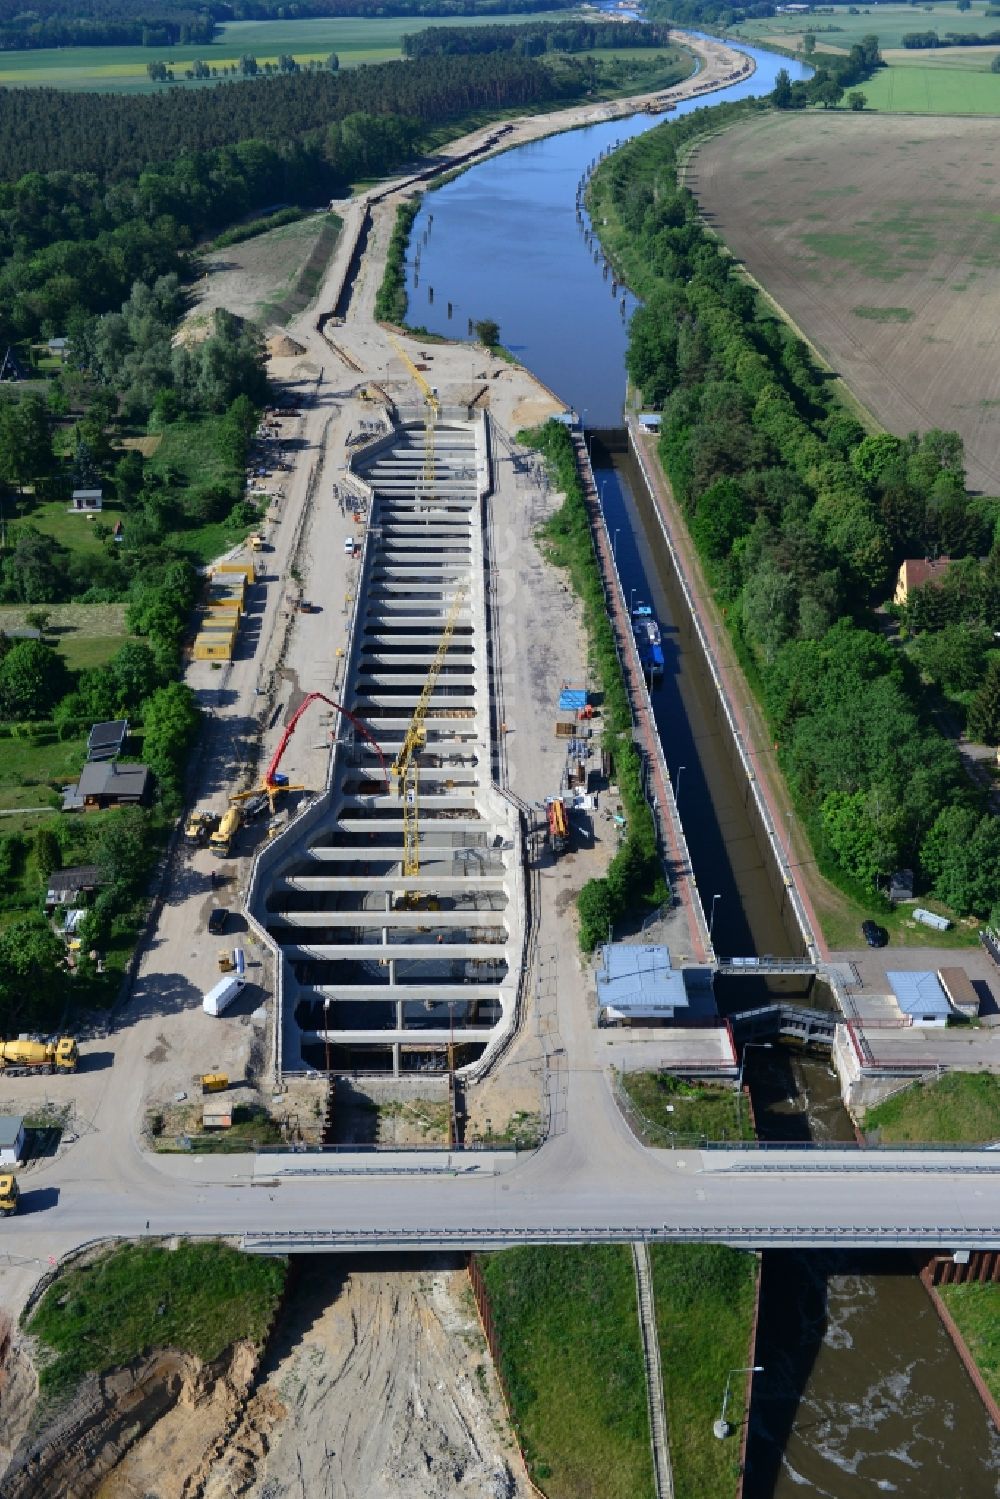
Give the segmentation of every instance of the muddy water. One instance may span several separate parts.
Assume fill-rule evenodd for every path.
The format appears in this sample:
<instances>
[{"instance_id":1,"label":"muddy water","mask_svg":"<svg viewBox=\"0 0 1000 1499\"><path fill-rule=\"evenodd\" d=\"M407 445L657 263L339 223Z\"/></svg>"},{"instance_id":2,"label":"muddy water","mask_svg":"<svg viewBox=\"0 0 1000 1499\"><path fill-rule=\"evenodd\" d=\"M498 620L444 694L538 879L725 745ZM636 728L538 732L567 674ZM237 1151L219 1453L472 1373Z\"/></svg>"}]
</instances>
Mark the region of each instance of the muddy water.
<instances>
[{"instance_id":1,"label":"muddy water","mask_svg":"<svg viewBox=\"0 0 1000 1499\"><path fill-rule=\"evenodd\" d=\"M847 1255L770 1252L764 1258L757 1357L764 1370L755 1380L744 1499L867 1499L885 1493L912 1499L987 1499L1000 1493L1000 1439L988 1419L908 1257L894 1254Z\"/></svg>"}]
</instances>

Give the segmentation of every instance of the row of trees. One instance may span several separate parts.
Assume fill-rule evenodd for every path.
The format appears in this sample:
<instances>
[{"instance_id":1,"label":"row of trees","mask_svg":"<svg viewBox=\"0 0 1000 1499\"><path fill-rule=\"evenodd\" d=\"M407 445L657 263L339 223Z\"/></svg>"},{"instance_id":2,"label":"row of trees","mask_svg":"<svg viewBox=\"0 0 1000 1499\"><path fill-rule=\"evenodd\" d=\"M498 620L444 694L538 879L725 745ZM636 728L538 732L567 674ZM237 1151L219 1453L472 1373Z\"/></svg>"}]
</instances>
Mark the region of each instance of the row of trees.
<instances>
[{"instance_id":1,"label":"row of trees","mask_svg":"<svg viewBox=\"0 0 1000 1499\"><path fill-rule=\"evenodd\" d=\"M953 746L930 722L918 671L905 654L870 628L869 607L888 593L900 558L939 549L945 537L951 554L973 556L992 539L992 508L965 493L961 442L956 434L931 431L922 437L869 436L838 404L802 342L764 308L717 243L701 226L694 200L676 181L677 152L705 126L694 117L643 137L612 157L596 177L594 210L599 223L611 207L621 229L614 249L644 303L633 318L627 365L644 398L662 406L661 456L735 636L753 660L785 773L810 825L821 861L841 878L869 888L900 865L916 866L929 886L956 894L941 871L950 864L941 851L958 825L948 818L957 806L983 816ZM712 111L714 127L760 106L737 104ZM966 885L958 908L984 913L979 892Z\"/></svg>"},{"instance_id":2,"label":"row of trees","mask_svg":"<svg viewBox=\"0 0 1000 1499\"><path fill-rule=\"evenodd\" d=\"M841 58L825 54L811 79L792 82L787 69L779 70L771 100L775 108L784 109L804 108L813 103L821 103L826 107L835 106L840 102L846 90L867 79L883 64L877 36L868 35L851 47L849 54ZM866 100L862 93L851 93L850 98L851 108L863 110Z\"/></svg>"},{"instance_id":3,"label":"row of trees","mask_svg":"<svg viewBox=\"0 0 1000 1499\"><path fill-rule=\"evenodd\" d=\"M509 25L429 28L403 37L403 52L410 58L424 58L446 55L473 55L490 52L507 51L523 57L534 57L553 52L578 52L596 49L662 48L670 44L669 27L637 22L580 22L537 23L513 27Z\"/></svg>"}]
</instances>

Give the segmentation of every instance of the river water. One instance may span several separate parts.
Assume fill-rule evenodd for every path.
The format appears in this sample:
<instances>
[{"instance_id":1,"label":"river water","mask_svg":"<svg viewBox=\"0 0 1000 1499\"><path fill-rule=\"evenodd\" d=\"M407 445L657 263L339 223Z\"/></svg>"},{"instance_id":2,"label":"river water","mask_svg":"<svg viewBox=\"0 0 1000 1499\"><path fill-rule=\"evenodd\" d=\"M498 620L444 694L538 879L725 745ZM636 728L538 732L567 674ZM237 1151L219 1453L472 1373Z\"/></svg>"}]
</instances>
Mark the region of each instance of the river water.
<instances>
[{"instance_id":1,"label":"river water","mask_svg":"<svg viewBox=\"0 0 1000 1499\"><path fill-rule=\"evenodd\" d=\"M758 1356L765 1369L755 1382L745 1499L864 1499L891 1493L910 1499L983 1499L1000 1494L1000 1443L906 1256L765 1254ZM470 319L494 318L504 341L533 372L579 412L587 429L618 429L624 400L627 316L635 304L626 294L626 316L579 228L575 204L577 183L599 153L660 123L646 116L596 125L527 145L483 163L426 198L414 226L407 274L408 322L451 337L465 337ZM595 468L626 589L654 605L664 626L667 671L653 701L659 728L706 907L718 893L714 933L718 950L741 954L799 950L778 909L716 718L707 681L642 484L620 443L595 439ZM826 1059L779 1046L749 1050L745 1069L762 1138L821 1141L854 1137ZM729 99L769 93L782 66L795 78L807 75L794 61L746 46L758 65L750 80L678 108L677 115Z\"/></svg>"}]
</instances>

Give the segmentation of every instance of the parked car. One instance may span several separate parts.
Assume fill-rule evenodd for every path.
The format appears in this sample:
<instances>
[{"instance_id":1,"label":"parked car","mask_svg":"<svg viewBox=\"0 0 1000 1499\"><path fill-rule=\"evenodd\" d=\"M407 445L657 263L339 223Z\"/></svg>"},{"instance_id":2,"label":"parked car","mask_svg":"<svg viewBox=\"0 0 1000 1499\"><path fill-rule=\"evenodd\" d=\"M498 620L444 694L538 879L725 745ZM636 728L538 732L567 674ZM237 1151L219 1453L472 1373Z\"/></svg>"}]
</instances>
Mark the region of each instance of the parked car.
<instances>
[{"instance_id":1,"label":"parked car","mask_svg":"<svg viewBox=\"0 0 1000 1499\"><path fill-rule=\"evenodd\" d=\"M886 929L870 919L863 922L861 930L867 944L872 948L881 948L887 945L889 940L889 935Z\"/></svg>"},{"instance_id":2,"label":"parked car","mask_svg":"<svg viewBox=\"0 0 1000 1499\"><path fill-rule=\"evenodd\" d=\"M208 922L208 930L210 934L215 935L223 934L228 923L229 911L224 908L213 908L210 914Z\"/></svg>"}]
</instances>

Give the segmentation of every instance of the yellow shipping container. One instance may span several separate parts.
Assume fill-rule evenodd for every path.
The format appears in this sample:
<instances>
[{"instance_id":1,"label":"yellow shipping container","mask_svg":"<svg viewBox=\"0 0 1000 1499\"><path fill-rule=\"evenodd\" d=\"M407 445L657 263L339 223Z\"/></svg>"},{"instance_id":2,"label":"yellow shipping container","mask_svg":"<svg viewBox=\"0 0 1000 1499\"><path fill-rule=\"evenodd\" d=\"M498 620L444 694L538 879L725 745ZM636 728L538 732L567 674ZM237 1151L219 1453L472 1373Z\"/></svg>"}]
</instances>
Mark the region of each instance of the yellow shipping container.
<instances>
[{"instance_id":1,"label":"yellow shipping container","mask_svg":"<svg viewBox=\"0 0 1000 1499\"><path fill-rule=\"evenodd\" d=\"M255 572L252 562L228 561L215 565L212 576L220 581L236 576L242 575L246 584L253 584L255 580Z\"/></svg>"},{"instance_id":2,"label":"yellow shipping container","mask_svg":"<svg viewBox=\"0 0 1000 1499\"><path fill-rule=\"evenodd\" d=\"M195 660L231 660L234 638L223 635L209 634L199 634L194 641L193 655Z\"/></svg>"}]
</instances>

